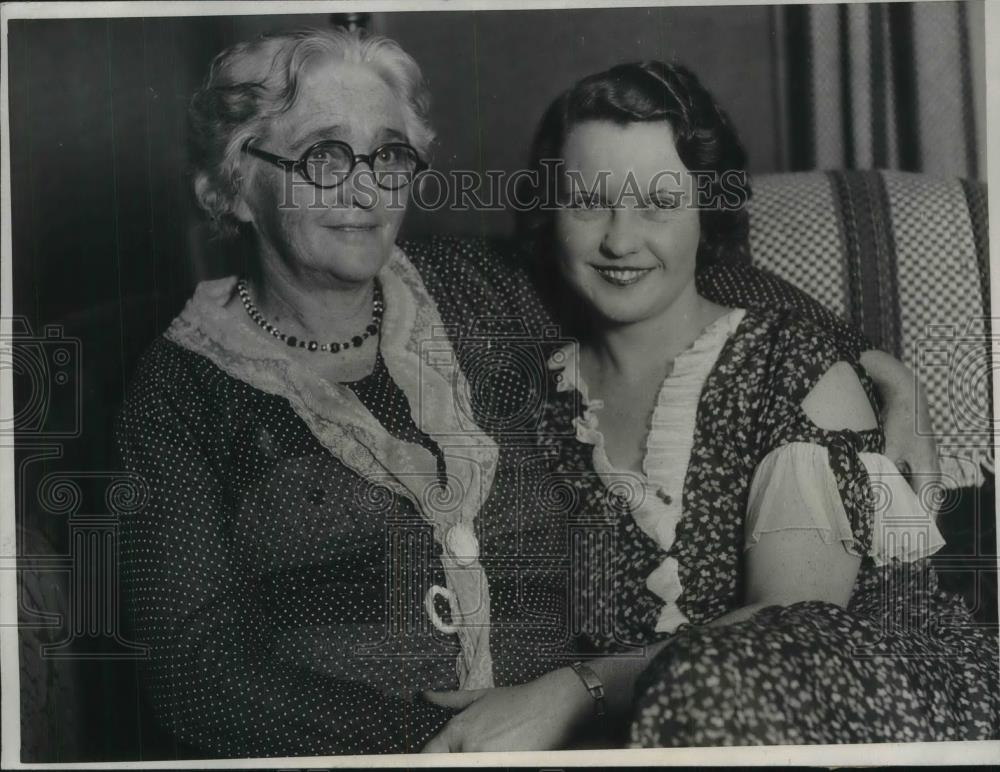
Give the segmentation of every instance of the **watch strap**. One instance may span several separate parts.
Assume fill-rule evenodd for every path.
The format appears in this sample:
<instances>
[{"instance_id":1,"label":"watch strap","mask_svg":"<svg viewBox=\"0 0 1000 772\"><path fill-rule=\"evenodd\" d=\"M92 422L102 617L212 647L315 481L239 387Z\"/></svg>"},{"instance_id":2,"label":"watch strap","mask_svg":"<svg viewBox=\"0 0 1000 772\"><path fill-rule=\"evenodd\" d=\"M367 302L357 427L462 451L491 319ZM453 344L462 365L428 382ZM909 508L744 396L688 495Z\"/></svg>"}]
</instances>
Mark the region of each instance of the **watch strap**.
<instances>
[{"instance_id":1,"label":"watch strap","mask_svg":"<svg viewBox=\"0 0 1000 772\"><path fill-rule=\"evenodd\" d=\"M594 671L588 666L582 662L577 661L569 665L581 680L595 702L595 709L596 715L601 716L605 715L606 710L605 705L605 691L603 683Z\"/></svg>"}]
</instances>

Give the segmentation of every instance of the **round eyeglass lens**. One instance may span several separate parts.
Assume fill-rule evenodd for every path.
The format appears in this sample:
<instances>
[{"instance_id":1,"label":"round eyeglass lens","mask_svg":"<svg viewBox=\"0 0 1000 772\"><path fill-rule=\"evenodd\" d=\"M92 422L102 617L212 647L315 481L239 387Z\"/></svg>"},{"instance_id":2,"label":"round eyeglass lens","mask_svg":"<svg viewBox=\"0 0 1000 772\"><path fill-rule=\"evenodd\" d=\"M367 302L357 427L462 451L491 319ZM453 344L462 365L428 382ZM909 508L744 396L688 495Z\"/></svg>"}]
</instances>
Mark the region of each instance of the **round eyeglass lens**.
<instances>
[{"instance_id":1,"label":"round eyeglass lens","mask_svg":"<svg viewBox=\"0 0 1000 772\"><path fill-rule=\"evenodd\" d=\"M395 189L409 184L418 164L418 159L415 151L410 147L403 145L390 145L378 149L373 158L373 171L375 172L377 184L386 189Z\"/></svg>"},{"instance_id":2,"label":"round eyeglass lens","mask_svg":"<svg viewBox=\"0 0 1000 772\"><path fill-rule=\"evenodd\" d=\"M353 159L350 149L345 145L338 143L324 143L313 148L305 160L306 171L309 177L314 183L324 187L329 187L341 184L350 173L353 163Z\"/></svg>"}]
</instances>

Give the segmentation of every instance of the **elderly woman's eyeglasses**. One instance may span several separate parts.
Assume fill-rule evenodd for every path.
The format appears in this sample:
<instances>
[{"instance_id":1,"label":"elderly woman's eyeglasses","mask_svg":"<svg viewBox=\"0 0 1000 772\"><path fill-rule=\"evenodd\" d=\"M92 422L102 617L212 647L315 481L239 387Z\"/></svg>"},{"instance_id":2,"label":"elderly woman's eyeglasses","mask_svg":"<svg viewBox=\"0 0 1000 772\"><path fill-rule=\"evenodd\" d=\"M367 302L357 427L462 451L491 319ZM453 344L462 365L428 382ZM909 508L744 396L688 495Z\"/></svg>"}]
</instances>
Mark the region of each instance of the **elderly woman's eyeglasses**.
<instances>
[{"instance_id":1,"label":"elderly woman's eyeglasses","mask_svg":"<svg viewBox=\"0 0 1000 772\"><path fill-rule=\"evenodd\" d=\"M411 145L401 142L392 142L381 145L369 154L356 154L349 144L335 140L326 140L318 142L309 147L298 160L288 159L251 146L252 138L243 143L242 151L280 167L297 173L306 180L320 188L333 188L342 184L352 173L359 162L365 162L372 171L377 185L385 190L396 190L411 183L415 175L428 167Z\"/></svg>"}]
</instances>

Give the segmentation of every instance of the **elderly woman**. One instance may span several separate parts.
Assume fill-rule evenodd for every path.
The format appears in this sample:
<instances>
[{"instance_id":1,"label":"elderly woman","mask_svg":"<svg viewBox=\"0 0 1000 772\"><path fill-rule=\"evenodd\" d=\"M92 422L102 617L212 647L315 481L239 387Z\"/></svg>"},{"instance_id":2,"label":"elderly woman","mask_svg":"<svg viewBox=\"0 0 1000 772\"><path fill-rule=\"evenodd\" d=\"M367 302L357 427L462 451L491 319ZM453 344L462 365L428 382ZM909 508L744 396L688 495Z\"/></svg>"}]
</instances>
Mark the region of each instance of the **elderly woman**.
<instances>
[{"instance_id":1,"label":"elderly woman","mask_svg":"<svg viewBox=\"0 0 1000 772\"><path fill-rule=\"evenodd\" d=\"M633 746L731 745L994 739L1000 730L996 635L976 626L960 599L940 590L926 557L943 545L934 521L884 451L884 440L871 382L860 362L858 340L836 336L788 310L744 308L703 292L711 263L729 255L747 214L731 208L693 203L694 174L710 172L708 192L722 197L721 181L744 168L745 155L726 116L689 71L654 61L619 66L581 80L554 102L539 131L535 158L564 161L556 214L535 213L526 224L562 291L582 310L574 319L580 342L557 351L551 361L555 386L541 429L560 453L559 471L585 481L579 496L589 521L607 524L618 535L611 555L591 549L589 567L610 559L618 568L611 592L592 584L593 618L611 620L591 638L596 649L646 656L605 656L518 687L429 695L438 704L465 708L425 750L558 748L604 707L603 727L624 715ZM572 180L594 180L609 172L604 190L585 189ZM887 492L878 502L873 485Z\"/></svg>"},{"instance_id":2,"label":"elderly woman","mask_svg":"<svg viewBox=\"0 0 1000 772\"><path fill-rule=\"evenodd\" d=\"M334 30L305 30L234 46L219 55L190 108L196 196L220 232L248 238L254 250L246 275L201 283L183 311L143 358L121 415L118 438L126 467L143 475L152 491L149 507L123 523L123 578L136 636L152 647L144 675L157 721L201 755L248 756L416 751L445 726L455 711L422 698L423 690L474 690L542 679L576 656L567 609L573 606L567 559L568 511L553 504L550 452L503 419L504 406L534 392L543 371L484 381L472 390L464 375L470 356L483 353L484 317L518 318L521 333L548 345L551 317L524 269L500 256L444 238L406 254L394 243L404 214L407 188L425 164L432 138L422 77L414 61L392 41Z\"/></svg>"}]
</instances>

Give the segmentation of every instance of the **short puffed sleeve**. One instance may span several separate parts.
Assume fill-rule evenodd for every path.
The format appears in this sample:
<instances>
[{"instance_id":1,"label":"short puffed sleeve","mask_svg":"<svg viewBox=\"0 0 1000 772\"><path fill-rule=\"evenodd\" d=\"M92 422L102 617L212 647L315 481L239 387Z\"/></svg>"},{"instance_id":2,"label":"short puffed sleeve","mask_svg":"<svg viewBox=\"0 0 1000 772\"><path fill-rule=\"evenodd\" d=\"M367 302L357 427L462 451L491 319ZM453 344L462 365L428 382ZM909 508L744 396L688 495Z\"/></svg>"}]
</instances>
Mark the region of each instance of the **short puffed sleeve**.
<instances>
[{"instance_id":1,"label":"short puffed sleeve","mask_svg":"<svg viewBox=\"0 0 1000 772\"><path fill-rule=\"evenodd\" d=\"M778 531L808 529L817 531L826 543L840 541L851 554L871 557L877 566L897 560L909 562L931 555L945 544L934 522L934 517L892 462L882 454L858 451L849 438L851 433L844 433L846 441L827 445L810 442L794 442L782 446L769 453L758 467L751 486L745 530L745 547L749 549L759 541L761 534Z\"/></svg>"},{"instance_id":2,"label":"short puffed sleeve","mask_svg":"<svg viewBox=\"0 0 1000 772\"><path fill-rule=\"evenodd\" d=\"M800 317L775 317L764 345L754 354L765 362L755 403L768 406L760 414L759 443L754 449L744 531L746 548L752 548L764 533L793 529L817 530L828 544L838 540L853 554L870 558L879 566L896 560L913 561L934 553L944 545L931 508L918 496L892 461L884 455L884 441L874 387L860 363L856 346ZM845 423L867 424L860 412L867 400L875 426L862 429L837 428L842 417Z\"/></svg>"}]
</instances>

